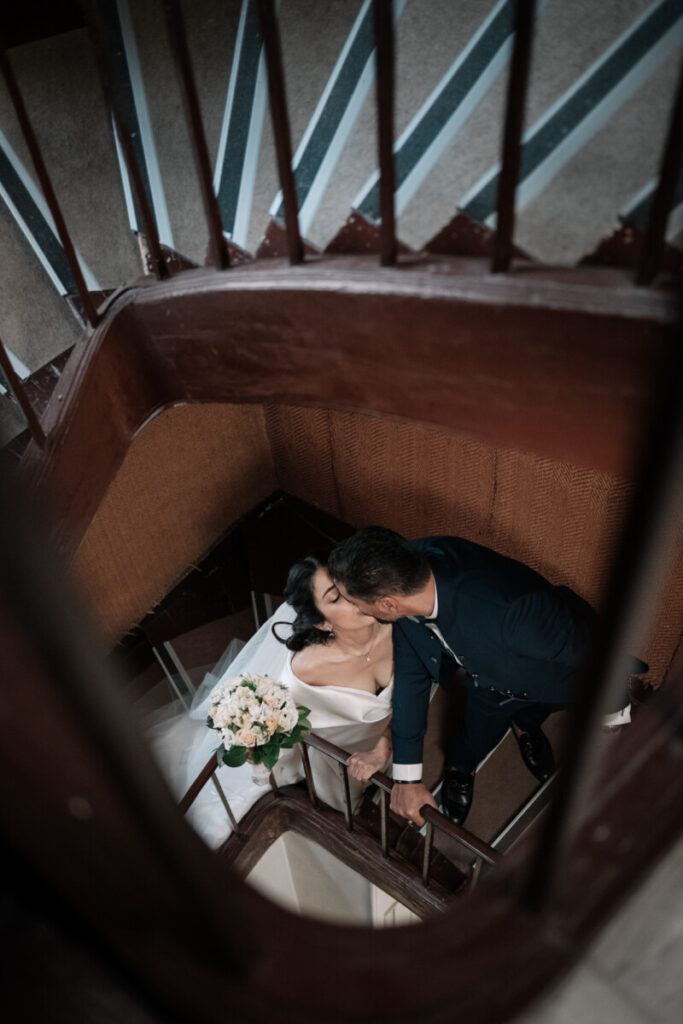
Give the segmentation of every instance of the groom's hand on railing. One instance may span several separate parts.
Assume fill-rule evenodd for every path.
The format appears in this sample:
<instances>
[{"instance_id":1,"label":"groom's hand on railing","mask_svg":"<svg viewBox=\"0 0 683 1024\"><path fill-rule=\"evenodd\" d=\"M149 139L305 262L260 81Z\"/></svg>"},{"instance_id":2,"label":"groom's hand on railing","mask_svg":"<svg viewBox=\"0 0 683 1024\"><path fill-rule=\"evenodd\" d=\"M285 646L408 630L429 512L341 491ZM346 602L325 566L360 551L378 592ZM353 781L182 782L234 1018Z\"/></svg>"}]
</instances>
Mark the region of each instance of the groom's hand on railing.
<instances>
[{"instance_id":1,"label":"groom's hand on railing","mask_svg":"<svg viewBox=\"0 0 683 1024\"><path fill-rule=\"evenodd\" d=\"M420 812L421 808L426 804L438 810L437 804L433 796L423 783L394 783L391 794L390 809L401 816L410 820L419 826L424 825L424 819Z\"/></svg>"}]
</instances>

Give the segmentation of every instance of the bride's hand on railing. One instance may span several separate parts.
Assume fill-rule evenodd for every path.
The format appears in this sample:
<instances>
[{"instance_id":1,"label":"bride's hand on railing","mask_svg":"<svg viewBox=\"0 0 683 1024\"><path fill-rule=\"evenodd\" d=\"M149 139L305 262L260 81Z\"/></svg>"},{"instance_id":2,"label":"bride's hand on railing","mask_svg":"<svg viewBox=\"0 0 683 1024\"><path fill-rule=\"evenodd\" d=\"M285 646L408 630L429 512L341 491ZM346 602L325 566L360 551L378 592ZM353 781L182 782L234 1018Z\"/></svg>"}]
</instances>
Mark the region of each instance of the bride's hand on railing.
<instances>
[{"instance_id":1,"label":"bride's hand on railing","mask_svg":"<svg viewBox=\"0 0 683 1024\"><path fill-rule=\"evenodd\" d=\"M355 752L351 754L347 762L348 770L352 777L362 782L368 781L374 773L382 770L385 766L391 752L391 746L387 736L382 736L377 744L371 751L363 752Z\"/></svg>"}]
</instances>

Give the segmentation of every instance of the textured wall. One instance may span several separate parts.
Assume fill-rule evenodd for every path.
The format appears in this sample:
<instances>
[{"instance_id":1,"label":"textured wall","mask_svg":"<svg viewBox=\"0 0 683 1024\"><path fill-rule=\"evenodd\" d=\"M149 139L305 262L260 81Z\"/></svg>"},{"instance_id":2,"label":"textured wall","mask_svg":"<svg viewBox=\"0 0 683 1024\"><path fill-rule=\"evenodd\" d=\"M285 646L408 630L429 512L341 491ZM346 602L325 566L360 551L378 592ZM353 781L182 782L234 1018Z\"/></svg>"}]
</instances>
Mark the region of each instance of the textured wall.
<instances>
[{"instance_id":1,"label":"textured wall","mask_svg":"<svg viewBox=\"0 0 683 1024\"><path fill-rule=\"evenodd\" d=\"M280 406L188 405L163 412L139 433L76 554L74 568L89 604L109 639L114 639L141 619L231 523L278 486L352 524L382 523L410 536L455 532L531 565L554 582L569 585L588 600L598 605L610 562L612 548L630 497L630 485L622 479L511 449L496 449L471 437L446 433L434 428L371 416ZM672 578L657 613L657 627L643 656L651 662L653 682L662 679L680 643L683 614L683 556L672 560Z\"/></svg>"},{"instance_id":2,"label":"textured wall","mask_svg":"<svg viewBox=\"0 0 683 1024\"><path fill-rule=\"evenodd\" d=\"M190 405L166 410L150 422L134 440L123 463L77 551L74 562L74 572L94 616L111 641L140 620L167 591L193 561L199 558L228 526L277 487L261 408L256 406Z\"/></svg>"},{"instance_id":3,"label":"textured wall","mask_svg":"<svg viewBox=\"0 0 683 1024\"><path fill-rule=\"evenodd\" d=\"M496 449L469 437L445 433L433 428L370 416L280 406L267 408L266 420L280 487L355 525L385 524L408 536L453 533L484 544L528 564L556 583L569 585L593 604L599 603L617 533L630 499L630 485L623 479L509 449ZM680 553L672 562L672 576L656 617L657 626L644 655L651 665L651 680L660 681L680 643L683 614L683 558Z\"/></svg>"}]
</instances>

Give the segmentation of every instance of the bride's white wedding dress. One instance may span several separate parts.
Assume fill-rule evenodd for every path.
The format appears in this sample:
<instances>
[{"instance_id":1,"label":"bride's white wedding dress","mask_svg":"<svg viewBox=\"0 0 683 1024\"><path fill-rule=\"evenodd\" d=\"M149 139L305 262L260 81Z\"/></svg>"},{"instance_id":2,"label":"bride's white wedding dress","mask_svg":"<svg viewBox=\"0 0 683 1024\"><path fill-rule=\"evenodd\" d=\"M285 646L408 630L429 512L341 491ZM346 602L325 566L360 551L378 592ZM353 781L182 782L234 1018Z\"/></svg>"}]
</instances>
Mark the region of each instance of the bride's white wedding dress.
<instances>
[{"instance_id":1,"label":"bride's white wedding dress","mask_svg":"<svg viewBox=\"0 0 683 1024\"><path fill-rule=\"evenodd\" d=\"M292 653L272 635L271 626L278 622L278 636L288 637L295 614L290 604L283 604L234 658L232 645L211 673L206 676L194 697L190 711L159 723L147 732L154 752L176 796L181 798L219 745L219 734L205 725L210 694L219 682L245 672L267 675L291 689L296 703L309 707L313 732L349 752L371 750L390 721L393 681L377 694L346 686L313 686L302 681L291 671ZM232 828L215 786L209 781L187 814L187 819L208 845L216 847L226 839ZM238 768L220 767L216 776L238 821L269 789L254 783L250 764ZM344 805L341 766L314 750L310 751L316 793L321 800L340 811ZM299 748L282 752L273 772L280 787L305 778ZM359 798L364 786L349 776L352 800Z\"/></svg>"}]
</instances>

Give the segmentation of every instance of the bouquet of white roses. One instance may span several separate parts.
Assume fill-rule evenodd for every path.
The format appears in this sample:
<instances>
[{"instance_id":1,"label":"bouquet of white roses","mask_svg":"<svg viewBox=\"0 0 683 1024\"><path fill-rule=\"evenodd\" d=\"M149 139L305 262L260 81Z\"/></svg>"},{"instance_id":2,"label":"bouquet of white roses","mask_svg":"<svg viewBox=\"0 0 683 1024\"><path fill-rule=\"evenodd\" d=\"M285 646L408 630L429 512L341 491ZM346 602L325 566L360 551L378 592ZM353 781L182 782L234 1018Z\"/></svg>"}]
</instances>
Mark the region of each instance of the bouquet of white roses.
<instances>
[{"instance_id":1,"label":"bouquet of white roses","mask_svg":"<svg viewBox=\"0 0 683 1024\"><path fill-rule=\"evenodd\" d=\"M269 677L245 673L219 684L211 694L207 725L220 733L222 742L217 751L218 764L237 768L247 761L255 765L262 764L270 772L278 759L281 748L292 748L312 728L308 719L309 709L295 704L288 689Z\"/></svg>"}]
</instances>

